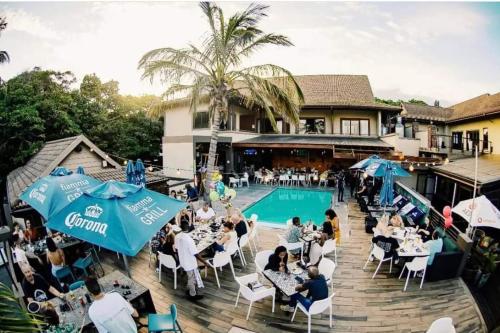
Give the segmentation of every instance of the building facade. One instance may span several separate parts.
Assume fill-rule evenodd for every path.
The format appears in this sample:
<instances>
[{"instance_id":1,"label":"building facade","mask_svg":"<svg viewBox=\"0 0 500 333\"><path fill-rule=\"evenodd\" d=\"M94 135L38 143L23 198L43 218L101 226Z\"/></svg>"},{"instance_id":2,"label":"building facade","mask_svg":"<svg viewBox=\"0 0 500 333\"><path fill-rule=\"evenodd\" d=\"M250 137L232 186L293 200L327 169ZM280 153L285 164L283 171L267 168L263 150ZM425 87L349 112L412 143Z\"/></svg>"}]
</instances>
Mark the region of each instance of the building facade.
<instances>
[{"instance_id":1,"label":"building facade","mask_svg":"<svg viewBox=\"0 0 500 333\"><path fill-rule=\"evenodd\" d=\"M400 112L400 108L376 102L367 76L361 75L308 75L295 77L304 94L305 102L301 109L299 124L293 124L277 117L277 132L273 129L270 122L263 113L253 110L249 110L240 105L230 105L229 119L221 125L217 155L217 164L223 172L240 171L246 166L291 167L313 166L321 170L337 166L341 167L350 165L357 160L371 154L392 155L393 147L379 138L388 130L384 127L388 118L394 117ZM186 177L192 176L195 170L206 163L210 133L210 122L206 108L201 105L196 113L191 113L188 107L178 107L166 113L163 143L163 164L167 175Z\"/></svg>"}]
</instances>

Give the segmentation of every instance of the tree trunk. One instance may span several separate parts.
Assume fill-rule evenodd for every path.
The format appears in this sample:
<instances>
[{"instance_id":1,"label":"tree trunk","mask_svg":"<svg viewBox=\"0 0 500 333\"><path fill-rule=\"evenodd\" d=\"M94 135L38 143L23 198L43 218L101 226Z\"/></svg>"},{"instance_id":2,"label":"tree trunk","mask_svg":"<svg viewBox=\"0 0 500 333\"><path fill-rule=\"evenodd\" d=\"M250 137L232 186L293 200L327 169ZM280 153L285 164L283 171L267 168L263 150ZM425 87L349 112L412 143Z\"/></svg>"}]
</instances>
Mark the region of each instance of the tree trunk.
<instances>
[{"instance_id":1,"label":"tree trunk","mask_svg":"<svg viewBox=\"0 0 500 333\"><path fill-rule=\"evenodd\" d=\"M210 144L207 165L207 173L205 181L205 185L204 200L209 202L210 183L212 182L212 178L214 174L218 170L215 165L216 156L217 152L217 147L220 125L222 109L222 102L218 102L214 113L211 134Z\"/></svg>"}]
</instances>

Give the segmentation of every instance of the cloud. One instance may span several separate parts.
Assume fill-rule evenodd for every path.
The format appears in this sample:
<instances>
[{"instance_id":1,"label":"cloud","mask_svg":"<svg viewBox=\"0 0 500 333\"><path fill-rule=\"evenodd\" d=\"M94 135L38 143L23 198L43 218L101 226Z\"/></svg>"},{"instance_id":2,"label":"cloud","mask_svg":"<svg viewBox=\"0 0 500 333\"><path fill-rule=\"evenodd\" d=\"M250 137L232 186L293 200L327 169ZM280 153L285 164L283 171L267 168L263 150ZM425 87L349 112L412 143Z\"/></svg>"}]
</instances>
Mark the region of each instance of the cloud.
<instances>
[{"instance_id":1,"label":"cloud","mask_svg":"<svg viewBox=\"0 0 500 333\"><path fill-rule=\"evenodd\" d=\"M270 5L269 16L262 21L263 30L286 34L296 47L269 47L258 52L244 64L277 63L297 74L368 74L375 94L395 93L394 98L413 96L426 98L430 102L437 98L452 103L498 88L499 68L492 52L484 49L484 45L492 44L487 40L488 18L469 4L451 3L381 3L275 2ZM192 2L173 3L151 2L127 3L106 2L80 4L86 10L75 13L76 9L52 2L53 11L38 13L27 3L19 9L3 6L9 16L9 31L18 31L38 37L36 42L26 38L21 43L6 32L1 38L2 45L14 55L12 63L1 69L11 76L24 69L38 65L48 68L74 71L80 78L87 73L95 73L105 80L118 79L122 92L131 94L160 93L165 87L161 84L141 81L137 63L143 54L152 49L165 46L184 47L190 42L199 44L208 26L197 4ZM244 9L248 4L225 1L221 6L228 12ZM78 18L78 27L62 23L70 14Z\"/></svg>"},{"instance_id":2,"label":"cloud","mask_svg":"<svg viewBox=\"0 0 500 333\"><path fill-rule=\"evenodd\" d=\"M7 9L4 7L1 11L3 16L7 17L8 26L8 30L13 31L22 32L41 39L58 40L62 38L62 34L53 29L49 23L43 21L40 17L31 14L21 9Z\"/></svg>"}]
</instances>

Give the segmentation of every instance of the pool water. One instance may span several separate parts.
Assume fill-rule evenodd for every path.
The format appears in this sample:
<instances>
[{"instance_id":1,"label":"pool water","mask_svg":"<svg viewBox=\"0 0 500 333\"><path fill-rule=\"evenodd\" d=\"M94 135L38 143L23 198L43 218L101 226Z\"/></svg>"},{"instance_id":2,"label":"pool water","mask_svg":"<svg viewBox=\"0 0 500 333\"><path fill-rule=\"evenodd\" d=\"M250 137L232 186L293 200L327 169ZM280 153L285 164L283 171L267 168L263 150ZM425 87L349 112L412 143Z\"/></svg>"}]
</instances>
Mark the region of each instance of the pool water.
<instances>
[{"instance_id":1,"label":"pool water","mask_svg":"<svg viewBox=\"0 0 500 333\"><path fill-rule=\"evenodd\" d=\"M250 206L243 211L244 216L248 218L253 214L258 214L258 222L269 223L278 226L286 227L286 221L295 216L299 216L303 224L310 220L317 225L321 225L325 219L324 211L331 207L332 192L317 190L289 189L287 188L278 188Z\"/></svg>"}]
</instances>

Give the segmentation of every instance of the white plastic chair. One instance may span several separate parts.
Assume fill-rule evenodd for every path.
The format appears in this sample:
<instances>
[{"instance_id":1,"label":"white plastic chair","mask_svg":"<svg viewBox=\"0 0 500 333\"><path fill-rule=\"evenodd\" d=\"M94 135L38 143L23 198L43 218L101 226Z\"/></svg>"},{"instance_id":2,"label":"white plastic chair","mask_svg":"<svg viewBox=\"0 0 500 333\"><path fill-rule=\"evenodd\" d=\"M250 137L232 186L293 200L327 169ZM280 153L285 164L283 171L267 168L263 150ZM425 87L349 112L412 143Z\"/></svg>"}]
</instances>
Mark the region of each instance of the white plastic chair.
<instances>
[{"instance_id":1,"label":"white plastic chair","mask_svg":"<svg viewBox=\"0 0 500 333\"><path fill-rule=\"evenodd\" d=\"M426 332L427 333L456 333L455 327L454 327L452 318L448 317L444 317L434 321Z\"/></svg>"},{"instance_id":2,"label":"white plastic chair","mask_svg":"<svg viewBox=\"0 0 500 333\"><path fill-rule=\"evenodd\" d=\"M298 185L298 176L296 175L292 175L291 178L291 184L293 187L294 183L297 187Z\"/></svg>"},{"instance_id":3,"label":"white plastic chair","mask_svg":"<svg viewBox=\"0 0 500 333\"><path fill-rule=\"evenodd\" d=\"M406 268L408 272L405 284L403 291L406 291L410 276L413 271L413 277L415 277L417 273L418 272L423 271L423 275L422 276L420 285L420 289L422 288L425 277L426 270L429 257L430 256L427 256L423 257L416 257L410 262L406 262L403 268L399 277L400 280Z\"/></svg>"},{"instance_id":4,"label":"white plastic chair","mask_svg":"<svg viewBox=\"0 0 500 333\"><path fill-rule=\"evenodd\" d=\"M333 288L333 275L336 268L336 264L331 260L327 258L322 258L318 266L319 273L323 275L332 288Z\"/></svg>"},{"instance_id":5,"label":"white plastic chair","mask_svg":"<svg viewBox=\"0 0 500 333\"><path fill-rule=\"evenodd\" d=\"M380 268L382 263L388 261L390 261L390 272L391 274L392 270L393 257L384 258L385 254L385 251L381 248L375 244L374 244L371 252L363 268L363 270L365 269L370 260L371 256L380 261L372 277L372 279L374 278Z\"/></svg>"},{"instance_id":6,"label":"white plastic chair","mask_svg":"<svg viewBox=\"0 0 500 333\"><path fill-rule=\"evenodd\" d=\"M172 270L174 274L174 289L176 289L177 285L177 271L180 267L181 266L177 264L174 258L170 255L165 254L160 252L158 252L159 264L159 282L161 282L162 265Z\"/></svg>"},{"instance_id":7,"label":"white plastic chair","mask_svg":"<svg viewBox=\"0 0 500 333\"><path fill-rule=\"evenodd\" d=\"M229 264L233 275L236 279L234 268L230 254L227 252L217 252L213 258L206 261L208 262L209 266L213 268L217 283L217 284L220 289L220 284L217 272L217 268L220 268L221 272L223 267ZM207 276L207 270L205 270L205 279Z\"/></svg>"},{"instance_id":8,"label":"white plastic chair","mask_svg":"<svg viewBox=\"0 0 500 333\"><path fill-rule=\"evenodd\" d=\"M288 181L288 176L282 175L279 176L278 185L286 185L286 184Z\"/></svg>"},{"instance_id":9,"label":"white plastic chair","mask_svg":"<svg viewBox=\"0 0 500 333\"><path fill-rule=\"evenodd\" d=\"M298 178L298 185L302 184L304 186L307 184L305 183L306 181L305 175L299 175Z\"/></svg>"},{"instance_id":10,"label":"white plastic chair","mask_svg":"<svg viewBox=\"0 0 500 333\"><path fill-rule=\"evenodd\" d=\"M247 187L249 187L249 177L248 173L245 172L243 177L241 178L240 179L240 185L243 186L246 182Z\"/></svg>"},{"instance_id":11,"label":"white plastic chair","mask_svg":"<svg viewBox=\"0 0 500 333\"><path fill-rule=\"evenodd\" d=\"M241 255L244 261L245 266L246 264L246 258L244 254L243 248L246 246L250 248L251 254L253 257L253 251L250 244L249 243L249 235L250 234L246 233L239 238L238 246L241 253Z\"/></svg>"},{"instance_id":12,"label":"white plastic chair","mask_svg":"<svg viewBox=\"0 0 500 333\"><path fill-rule=\"evenodd\" d=\"M262 273L269 260L269 257L275 252L272 250L264 250L257 253L256 253L254 261L256 266L256 269L257 273Z\"/></svg>"},{"instance_id":13,"label":"white plastic chair","mask_svg":"<svg viewBox=\"0 0 500 333\"><path fill-rule=\"evenodd\" d=\"M227 252L232 256L238 255L240 259L242 266L245 266L246 264L241 254L240 249L238 245L237 241L231 241L228 245L225 251Z\"/></svg>"},{"instance_id":14,"label":"white plastic chair","mask_svg":"<svg viewBox=\"0 0 500 333\"><path fill-rule=\"evenodd\" d=\"M322 185L326 187L328 182L326 178L322 178L320 177L319 181L319 185L317 185L321 187Z\"/></svg>"},{"instance_id":15,"label":"white plastic chair","mask_svg":"<svg viewBox=\"0 0 500 333\"><path fill-rule=\"evenodd\" d=\"M239 180L233 177L229 177L229 187L238 187L240 184Z\"/></svg>"},{"instance_id":16,"label":"white plastic chair","mask_svg":"<svg viewBox=\"0 0 500 333\"><path fill-rule=\"evenodd\" d=\"M332 324L333 304L332 299L335 294L333 292L329 297L322 300L318 300L312 303L307 311L304 306L299 302L298 302L292 317L291 320L292 323L294 319L298 308L299 309L308 316L308 333L312 332L311 331L311 316L316 314L320 314L324 312L328 307L330 311L329 317L330 319L330 328L332 328Z\"/></svg>"},{"instance_id":17,"label":"white plastic chair","mask_svg":"<svg viewBox=\"0 0 500 333\"><path fill-rule=\"evenodd\" d=\"M272 307L272 311L274 314L275 302L275 296L276 290L274 287L268 288L263 286L253 290L248 287L248 284L257 281L258 283L258 273L253 273L251 274L235 278L239 285L239 289L235 304L235 307L237 307L240 295L241 294L244 298L250 302L249 307L246 318L248 320L253 302L260 300L267 297L272 296L273 300Z\"/></svg>"},{"instance_id":18,"label":"white plastic chair","mask_svg":"<svg viewBox=\"0 0 500 333\"><path fill-rule=\"evenodd\" d=\"M255 183L262 183L263 179L261 172L257 171L255 171L254 175L254 179Z\"/></svg>"},{"instance_id":19,"label":"white plastic chair","mask_svg":"<svg viewBox=\"0 0 500 333\"><path fill-rule=\"evenodd\" d=\"M281 245L285 247L289 252L293 250L300 249L300 258L302 262L303 254L303 242L289 243L286 240L282 235L277 235L279 240L279 245Z\"/></svg>"},{"instance_id":20,"label":"white plastic chair","mask_svg":"<svg viewBox=\"0 0 500 333\"><path fill-rule=\"evenodd\" d=\"M336 265L337 261L337 257L336 244L336 240L332 239L327 239L329 240L326 240L322 247L322 254L321 252L322 258L328 254L334 252L335 259L334 261Z\"/></svg>"}]
</instances>

